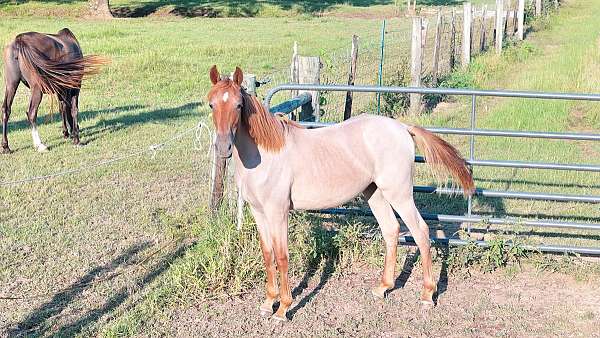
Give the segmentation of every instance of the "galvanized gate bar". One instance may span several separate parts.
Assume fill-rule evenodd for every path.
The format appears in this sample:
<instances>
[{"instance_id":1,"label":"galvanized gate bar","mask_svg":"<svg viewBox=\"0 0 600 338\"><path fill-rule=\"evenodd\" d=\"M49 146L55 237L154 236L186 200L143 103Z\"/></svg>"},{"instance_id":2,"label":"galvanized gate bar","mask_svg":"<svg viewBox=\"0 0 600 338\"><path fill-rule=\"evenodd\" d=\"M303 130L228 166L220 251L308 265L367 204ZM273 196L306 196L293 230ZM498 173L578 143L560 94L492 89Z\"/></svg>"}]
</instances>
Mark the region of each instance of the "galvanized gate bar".
<instances>
[{"instance_id":1,"label":"galvanized gate bar","mask_svg":"<svg viewBox=\"0 0 600 338\"><path fill-rule=\"evenodd\" d=\"M556 245L549 245L544 244L535 246L527 245L521 245L522 248L528 251L535 251L557 253L574 253L586 255L600 255L600 248L590 247L576 247ZM480 247L490 247L488 242L478 240L474 241L470 241L459 239L431 238L430 240L433 245L454 246L466 246L464 245L474 244ZM404 244L409 244L413 245L416 244L413 237L409 236L401 236L399 239L399 243ZM509 246L513 244L508 243Z\"/></svg>"},{"instance_id":2,"label":"galvanized gate bar","mask_svg":"<svg viewBox=\"0 0 600 338\"><path fill-rule=\"evenodd\" d=\"M544 228L550 228L571 229L600 231L600 224L594 223L563 222L548 220L536 220L512 218L500 218L486 217L477 215L467 216L448 215L438 214L422 213L423 220L453 223L462 223L466 222L477 223L481 222L496 225L510 225L515 224L524 226L528 226ZM319 210L309 210L306 212L314 213L318 213L336 215L349 215L366 216L373 217L372 211L355 208L330 208ZM396 213L396 216L400 221L401 219Z\"/></svg>"},{"instance_id":3,"label":"galvanized gate bar","mask_svg":"<svg viewBox=\"0 0 600 338\"><path fill-rule=\"evenodd\" d=\"M473 195L488 197L499 197L517 199L540 200L544 200L564 202L600 203L600 196L576 195L555 194L545 193L516 192L510 191L500 191L480 189L476 189ZM463 191L460 189L426 186L414 186L413 191L420 193L438 193L448 195L462 195Z\"/></svg>"},{"instance_id":4,"label":"galvanized gate bar","mask_svg":"<svg viewBox=\"0 0 600 338\"><path fill-rule=\"evenodd\" d=\"M512 131L496 130L474 129L475 130L458 128L443 128L431 127L427 129L433 132L443 134L469 135L480 136L514 137L525 138L559 139L566 140L593 141L600 141L600 134L567 133L546 132L524 131Z\"/></svg>"},{"instance_id":5,"label":"galvanized gate bar","mask_svg":"<svg viewBox=\"0 0 600 338\"><path fill-rule=\"evenodd\" d=\"M474 152L474 136L481 136L531 138L586 141L600 141L600 134L561 133L553 132L521 131L491 130L475 129L476 96L510 97L515 98L544 99L600 101L600 94L590 94L547 93L523 91L479 90L440 88L392 87L339 85L312 85L286 84L271 89L265 97L264 103L268 110L273 94L285 90L339 91L350 92L407 93L471 96L471 129L430 127L425 129L436 133L445 134L466 135L470 136L470 148L468 164L472 166L482 166L535 169L566 170L596 172L600 172L600 165L544 163L494 160L476 160ZM422 213L423 219L442 222L463 223L471 224L480 222L503 225L512 224L545 228L600 230L600 224L525 219L505 218L491 218L470 214L471 198L468 205L469 213L465 216ZM588 196L487 190L477 189L475 194L490 197L519 198L542 200L565 201L600 203L600 196ZM600 248L574 247L542 244L537 246L523 246L524 249L548 252L570 252L594 255L600 255ZM372 216L370 211L353 208L331 208L333 209L313 210L307 212L330 214L348 214ZM471 243L484 247L490 244L483 241L468 241L457 239L431 239L435 243L441 243L447 245L465 245ZM435 187L414 187L414 191L430 193L435 192L451 194L460 194L461 190ZM333 123L309 122L300 123L309 129L329 126ZM411 237L402 237L399 242L415 242ZM416 155L415 162L424 164L425 158Z\"/></svg>"},{"instance_id":6,"label":"galvanized gate bar","mask_svg":"<svg viewBox=\"0 0 600 338\"><path fill-rule=\"evenodd\" d=\"M487 96L502 97L523 98L546 99L575 100L600 101L600 95L596 94L576 94L554 93L523 91L482 90L442 88L401 87L359 86L361 85L325 85L303 84L283 84L275 87L269 90L266 95L264 101L265 106L268 108L273 95L280 91L289 90L335 91L367 92L376 93L406 93L429 94L452 95L464 95Z\"/></svg>"},{"instance_id":7,"label":"galvanized gate bar","mask_svg":"<svg viewBox=\"0 0 600 338\"><path fill-rule=\"evenodd\" d=\"M508 137L531 138L553 139L562 140L593 141L600 141L600 134L565 133L545 132L523 131L488 130L484 129L478 129L450 128L428 127L426 129L434 133L473 136L487 136ZM320 122L300 122L300 124L310 129L330 126L336 123Z\"/></svg>"},{"instance_id":8,"label":"galvanized gate bar","mask_svg":"<svg viewBox=\"0 0 600 338\"><path fill-rule=\"evenodd\" d=\"M557 133L549 133L510 131L477 130L442 128L432 128L428 127L427 130L437 133L449 134L466 135L518 137L543 138L573 140L600 141L600 134L579 134ZM560 164L516 161L483 160L466 160L468 164L478 166L502 167L515 168L538 169L566 170L600 172L600 166L581 164ZM315 122L301 122L300 124L310 129L325 127L333 125L335 123ZM420 163L425 163L423 156L416 156L415 162Z\"/></svg>"},{"instance_id":9,"label":"galvanized gate bar","mask_svg":"<svg viewBox=\"0 0 600 338\"><path fill-rule=\"evenodd\" d=\"M512 168L539 169L563 170L578 171L583 171L600 172L600 166L577 164L562 164L546 163L534 162L512 161L488 160L465 160L469 165L478 166L503 167ZM415 156L415 163L426 163L425 158L422 156Z\"/></svg>"}]
</instances>

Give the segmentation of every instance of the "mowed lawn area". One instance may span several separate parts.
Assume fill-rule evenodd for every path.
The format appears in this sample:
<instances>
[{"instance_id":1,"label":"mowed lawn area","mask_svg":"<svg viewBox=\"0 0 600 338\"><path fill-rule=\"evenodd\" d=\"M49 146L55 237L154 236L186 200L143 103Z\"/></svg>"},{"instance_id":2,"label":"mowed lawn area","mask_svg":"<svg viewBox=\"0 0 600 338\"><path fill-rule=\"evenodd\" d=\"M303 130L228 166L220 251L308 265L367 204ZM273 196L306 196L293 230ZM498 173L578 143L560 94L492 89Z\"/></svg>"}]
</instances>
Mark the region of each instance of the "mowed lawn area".
<instances>
[{"instance_id":1,"label":"mowed lawn area","mask_svg":"<svg viewBox=\"0 0 600 338\"><path fill-rule=\"evenodd\" d=\"M29 183L0 186L0 298L0 334L7 335L107 336L168 334L193 322L193 318L172 315L192 308L223 320L230 306L243 301L237 295L257 289L260 295L263 285L262 263L252 217L248 215L241 233L226 214L211 220L206 209L209 184L208 135L205 129L201 135L189 134L162 149L83 172ZM83 147L77 148L62 138L58 112L50 113L50 101L46 97L39 111L39 131L50 152L42 154L35 152L25 114L29 92L21 85L14 104L9 125L9 142L15 153L0 157L0 183L82 167L142 150L196 126L201 121L211 125L205 98L209 87L208 68L215 63L225 72L238 66L250 73L285 81L294 40L298 42L304 55L328 55L347 48L351 34L361 35L361 41L377 42L381 22L380 18L300 15L284 17L185 19L169 16L104 21L71 16L48 18L37 16L18 17L19 6L6 6L0 21L0 42L5 43L22 31L54 32L68 26L77 36L85 53L104 55L112 60L101 73L85 82L80 101L80 124ZM523 45L511 47L501 57L489 55L478 58L464 74L479 88L600 93L599 5L595 0L567 1L559 14L537 25ZM295 279L306 271L329 266L327 258L335 257L336 272L358 266L375 271L382 262L381 240L363 241L357 234L373 223L363 219L322 219L297 213L293 218L291 256ZM478 128L498 129L600 132L600 106L596 103L487 99L478 101ZM600 195L600 174L580 173L475 168L476 185L496 190L521 190ZM475 145L480 158L596 164L600 163L600 145L589 142L542 141L482 138ZM476 211L493 215L556 217L584 222L600 222L599 205L475 199ZM469 107L457 98L421 118L403 118L429 126L467 127ZM520 229L534 235L527 241L588 246L600 246L598 234ZM464 200L419 195L418 204L423 210L464 213ZM438 326L443 313L437 312L430 318L438 327L418 317L414 320L421 333L470 333L466 327ZM84 6L84 2L57 4L37 3L23 5L52 12L66 6ZM366 311L373 314L373 327L386 322L375 314L388 305L371 302ZM319 229L324 220L342 229L340 236ZM536 325L517 315L509 318L525 330ZM405 29L411 24L406 18L394 18L387 24ZM207 299L225 304L214 313L205 308ZM565 333L566 323L550 326L548 334ZM467 138L449 137L466 154ZM316 314L294 325L308 326L321 318ZM584 325L600 317L600 313L582 316ZM419 169L419 184L430 183L429 177ZM197 335L212 335L203 331L190 332ZM358 3L347 10L361 10ZM346 286L369 289L362 284ZM295 327L287 326L290 335Z\"/></svg>"}]
</instances>

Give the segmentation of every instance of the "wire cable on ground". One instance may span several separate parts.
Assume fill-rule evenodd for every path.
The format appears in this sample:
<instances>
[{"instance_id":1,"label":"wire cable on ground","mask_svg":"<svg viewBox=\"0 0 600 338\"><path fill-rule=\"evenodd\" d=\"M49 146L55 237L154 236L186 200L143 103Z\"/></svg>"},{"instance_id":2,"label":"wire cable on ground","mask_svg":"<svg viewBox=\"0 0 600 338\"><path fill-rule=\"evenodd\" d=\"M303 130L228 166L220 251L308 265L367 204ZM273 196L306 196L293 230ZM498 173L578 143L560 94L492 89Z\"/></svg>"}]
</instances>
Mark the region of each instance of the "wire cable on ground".
<instances>
[{"instance_id":1,"label":"wire cable on ground","mask_svg":"<svg viewBox=\"0 0 600 338\"><path fill-rule=\"evenodd\" d=\"M200 122L196 126L188 129L160 143L150 145L149 147L124 155L118 156L109 160L101 161L80 167L66 170L45 175L35 176L16 180L0 182L0 186L7 186L23 184L31 182L44 180L82 172L88 170L104 166L148 153L152 153L152 158L154 158L157 152L169 144L184 137L185 136L194 132L197 141L201 136L202 131L209 128L204 123Z\"/></svg>"}]
</instances>

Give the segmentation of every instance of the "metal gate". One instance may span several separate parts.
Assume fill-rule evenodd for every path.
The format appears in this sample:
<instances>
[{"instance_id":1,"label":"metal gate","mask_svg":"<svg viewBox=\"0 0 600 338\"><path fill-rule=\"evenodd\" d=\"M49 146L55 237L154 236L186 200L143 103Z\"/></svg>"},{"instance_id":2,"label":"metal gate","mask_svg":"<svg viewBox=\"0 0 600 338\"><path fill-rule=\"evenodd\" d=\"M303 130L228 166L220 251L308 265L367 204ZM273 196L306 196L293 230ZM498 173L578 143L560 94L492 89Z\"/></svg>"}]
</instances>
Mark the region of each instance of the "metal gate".
<instances>
[{"instance_id":1,"label":"metal gate","mask_svg":"<svg viewBox=\"0 0 600 338\"><path fill-rule=\"evenodd\" d=\"M483 96L553 100L569 100L600 101L600 95L592 94L577 94L489 90L477 90L434 88L362 86L339 85L316 85L286 84L272 88L267 94L264 100L265 107L269 108L272 97L278 92L295 90L304 91L332 91L413 94L427 94L471 96L470 129L452 128L425 128L433 133L463 135L470 136L469 158L465 160L472 167L479 166L552 170L582 171L600 173L600 165L567 164L493 160L476 160L475 155L475 137L503 137L590 141L600 141L600 134L540 132L476 129L476 99ZM534 227L591 230L600 231L600 223L584 223L549 220L528 219L515 221L515 219L489 217L472 214L472 200L469 196L466 215L451 215L422 213L424 220L454 223L468 223L467 231L471 232L471 223L485 222L500 225L517 224ZM477 188L474 195L478 196L514 199L593 203L600 204L600 196L556 194L518 191L503 191L487 190ZM538 245L534 246L524 246L525 249L547 252L569 252L592 255L600 255L600 247L583 247L552 245ZM414 192L421 193L462 194L462 190L429 186L414 186ZM337 214L372 215L367 211L356 208L334 208L329 209L309 211L328 214ZM450 245L465 245L473 242L482 247L490 245L484 241L467 241L459 239L432 239L432 242ZM301 122L307 128L318 128L332 124L318 122ZM409 236L401 238L400 242L415 242ZM415 163L425 163L424 157L416 156Z\"/></svg>"}]
</instances>

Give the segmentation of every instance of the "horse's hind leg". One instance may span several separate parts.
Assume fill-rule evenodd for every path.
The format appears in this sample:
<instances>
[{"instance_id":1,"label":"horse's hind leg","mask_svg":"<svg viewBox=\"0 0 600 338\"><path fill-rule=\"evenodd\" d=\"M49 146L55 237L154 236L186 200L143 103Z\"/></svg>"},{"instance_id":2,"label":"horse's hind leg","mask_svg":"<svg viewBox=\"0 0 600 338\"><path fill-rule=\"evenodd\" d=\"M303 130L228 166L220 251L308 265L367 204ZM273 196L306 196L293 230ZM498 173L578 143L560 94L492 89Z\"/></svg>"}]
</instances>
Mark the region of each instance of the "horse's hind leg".
<instances>
[{"instance_id":1,"label":"horse's hind leg","mask_svg":"<svg viewBox=\"0 0 600 338\"><path fill-rule=\"evenodd\" d=\"M11 151L9 147L7 133L8 135L8 122L11 112L11 108L14 97L19 84L19 80L10 82L7 78L4 99L2 105L2 141L0 151L0 153L10 153Z\"/></svg>"},{"instance_id":2,"label":"horse's hind leg","mask_svg":"<svg viewBox=\"0 0 600 338\"><path fill-rule=\"evenodd\" d=\"M0 149L0 153L11 153L8 143L7 135L8 133L8 122L11 112L12 103L20 81L20 73L16 59L12 55L12 50L8 46L4 53L4 65L5 93L2 105L2 140Z\"/></svg>"},{"instance_id":3,"label":"horse's hind leg","mask_svg":"<svg viewBox=\"0 0 600 338\"><path fill-rule=\"evenodd\" d=\"M69 134L69 129L73 128L72 127L72 119L70 109L70 103L69 105L70 100L66 100L61 98L60 100L59 98L59 108L61 115L63 126L62 124L63 135L65 139L69 138L70 132Z\"/></svg>"},{"instance_id":4,"label":"horse's hind leg","mask_svg":"<svg viewBox=\"0 0 600 338\"><path fill-rule=\"evenodd\" d=\"M397 257L397 251L399 231L399 224L395 216L392 208L390 204L384 197L381 190L372 184L364 193L370 207L379 224L385 243L386 248L384 269L380 283L372 290L372 294L379 298L385 298L385 292L394 287L395 268Z\"/></svg>"},{"instance_id":5,"label":"horse's hind leg","mask_svg":"<svg viewBox=\"0 0 600 338\"><path fill-rule=\"evenodd\" d=\"M415 205L412 196L412 192L409 195L407 190L402 196L394 196L395 194L384 192L384 196L389 200L393 207L398 213L410 231L419 249L422 258L423 278L423 288L420 299L422 303L429 305L434 305L432 297L436 291L436 285L433 280L432 271L432 262L430 248L429 227L422 218ZM412 190L412 185L409 185L410 189Z\"/></svg>"},{"instance_id":6,"label":"horse's hind leg","mask_svg":"<svg viewBox=\"0 0 600 338\"><path fill-rule=\"evenodd\" d=\"M79 145L80 143L79 133L78 118L78 102L80 90L78 89L72 89L71 92L70 101L72 122L71 127L71 135L73 139L73 145Z\"/></svg>"},{"instance_id":7,"label":"horse's hind leg","mask_svg":"<svg viewBox=\"0 0 600 338\"><path fill-rule=\"evenodd\" d=\"M47 147L43 144L38 132L37 127L37 117L38 109L42 99L42 92L40 88L34 85L31 89L31 96L29 108L28 113L28 119L31 125L32 129L32 138L34 146L38 152L43 152L47 151Z\"/></svg>"}]
</instances>

